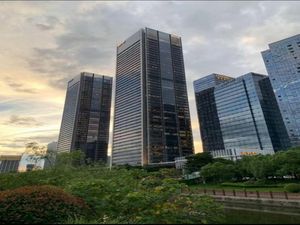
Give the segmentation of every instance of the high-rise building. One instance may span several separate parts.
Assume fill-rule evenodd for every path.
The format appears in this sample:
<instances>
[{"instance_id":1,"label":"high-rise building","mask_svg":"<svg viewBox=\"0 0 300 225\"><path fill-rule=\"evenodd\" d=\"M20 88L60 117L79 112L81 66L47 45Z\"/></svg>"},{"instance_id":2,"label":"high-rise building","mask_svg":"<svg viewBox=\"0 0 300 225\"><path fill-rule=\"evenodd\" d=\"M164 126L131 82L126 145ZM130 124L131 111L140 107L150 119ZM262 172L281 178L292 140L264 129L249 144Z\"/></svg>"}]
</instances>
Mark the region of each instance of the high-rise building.
<instances>
[{"instance_id":1,"label":"high-rise building","mask_svg":"<svg viewBox=\"0 0 300 225\"><path fill-rule=\"evenodd\" d=\"M108 145L111 102L112 86L112 77L98 75L91 73L83 72L68 82L68 84L65 103L60 132L57 147L58 152L68 152L81 149L86 155L86 157L94 161L101 160L106 162Z\"/></svg>"},{"instance_id":2,"label":"high-rise building","mask_svg":"<svg viewBox=\"0 0 300 225\"><path fill-rule=\"evenodd\" d=\"M229 80L232 80L233 78L224 75L216 74L213 74L197 80L193 82L194 86L196 103L197 110L200 130L203 148L204 151L209 151L220 150L224 149L224 144L221 130L220 123L217 111L215 98L214 93L214 88L218 85Z\"/></svg>"},{"instance_id":3,"label":"high-rise building","mask_svg":"<svg viewBox=\"0 0 300 225\"><path fill-rule=\"evenodd\" d=\"M48 156L44 163L44 167L42 168L51 168L55 163L57 151L57 146L58 142L54 141L52 142L50 142L47 146L47 152Z\"/></svg>"},{"instance_id":4,"label":"high-rise building","mask_svg":"<svg viewBox=\"0 0 300 225\"><path fill-rule=\"evenodd\" d=\"M186 156L194 152L189 108L182 48L181 38L177 36L151 29L147 28L140 30L120 44L117 48L116 85L114 126L112 153L112 164L123 164L142 165L162 163L174 163L175 157Z\"/></svg>"},{"instance_id":5,"label":"high-rise building","mask_svg":"<svg viewBox=\"0 0 300 225\"><path fill-rule=\"evenodd\" d=\"M199 121L202 134L204 151L210 151L213 156L236 157L246 154L272 154L274 151L286 149L289 145L289 141L275 97L268 76L253 73L249 73L240 77L234 79L226 76L222 76L214 74L194 82L198 86L203 86L204 90L195 88L197 108L199 117ZM207 81L213 79L218 80L207 86Z\"/></svg>"},{"instance_id":6,"label":"high-rise building","mask_svg":"<svg viewBox=\"0 0 300 225\"><path fill-rule=\"evenodd\" d=\"M57 149L57 144L59 144L55 141L51 142L47 145L47 152L55 152Z\"/></svg>"},{"instance_id":7,"label":"high-rise building","mask_svg":"<svg viewBox=\"0 0 300 225\"><path fill-rule=\"evenodd\" d=\"M263 59L270 78L271 83L286 127L292 146L300 146L300 33L298 35L282 40L269 44L269 49L262 52Z\"/></svg>"},{"instance_id":8,"label":"high-rise building","mask_svg":"<svg viewBox=\"0 0 300 225\"><path fill-rule=\"evenodd\" d=\"M21 161L21 156L19 155L0 155L0 173L15 172L17 172L19 167L20 159Z\"/></svg>"}]
</instances>

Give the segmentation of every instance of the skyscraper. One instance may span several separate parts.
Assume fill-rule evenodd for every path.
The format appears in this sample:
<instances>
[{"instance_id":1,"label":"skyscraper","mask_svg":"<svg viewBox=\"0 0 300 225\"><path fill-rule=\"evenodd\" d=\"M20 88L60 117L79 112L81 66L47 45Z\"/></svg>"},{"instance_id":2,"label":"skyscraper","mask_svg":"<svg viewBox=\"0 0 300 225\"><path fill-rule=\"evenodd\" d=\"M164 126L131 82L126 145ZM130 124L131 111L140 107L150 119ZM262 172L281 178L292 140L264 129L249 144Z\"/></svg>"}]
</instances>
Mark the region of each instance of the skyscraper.
<instances>
[{"instance_id":1,"label":"skyscraper","mask_svg":"<svg viewBox=\"0 0 300 225\"><path fill-rule=\"evenodd\" d=\"M220 150L225 149L222 134L216 104L214 93L215 86L227 81L234 79L224 75L216 74L212 74L205 77L194 81L194 85L196 104L198 116L201 137L202 141L203 149L205 152L208 151Z\"/></svg>"},{"instance_id":2,"label":"skyscraper","mask_svg":"<svg viewBox=\"0 0 300 225\"><path fill-rule=\"evenodd\" d=\"M174 163L175 157L190 155L194 152L187 92L181 38L177 36L169 34L148 28L141 29L123 42L117 48L116 88L112 159L112 164L122 164L143 165L161 163Z\"/></svg>"},{"instance_id":3,"label":"skyscraper","mask_svg":"<svg viewBox=\"0 0 300 225\"><path fill-rule=\"evenodd\" d=\"M86 154L86 157L92 160L101 160L106 161L109 135L109 127L111 103L112 85L112 78L107 76L98 75L91 73L83 72L68 82L67 92L61 126L57 148L58 152L68 152L80 149Z\"/></svg>"},{"instance_id":4,"label":"skyscraper","mask_svg":"<svg viewBox=\"0 0 300 225\"><path fill-rule=\"evenodd\" d=\"M210 151L215 156L228 156L229 158L251 153L256 154L272 154L274 151L286 149L289 145L289 141L275 97L268 77L263 75L253 73L249 73L235 79L226 76L222 76L214 74L194 82L198 86L195 90L196 94L196 101L200 124L204 144L204 151ZM208 80L216 80L207 85ZM198 87L203 85L203 90Z\"/></svg>"},{"instance_id":5,"label":"skyscraper","mask_svg":"<svg viewBox=\"0 0 300 225\"><path fill-rule=\"evenodd\" d=\"M292 146L300 146L300 33L298 35L282 40L269 44L269 49L262 52L262 54L266 68L270 77L270 80L279 106Z\"/></svg>"}]
</instances>

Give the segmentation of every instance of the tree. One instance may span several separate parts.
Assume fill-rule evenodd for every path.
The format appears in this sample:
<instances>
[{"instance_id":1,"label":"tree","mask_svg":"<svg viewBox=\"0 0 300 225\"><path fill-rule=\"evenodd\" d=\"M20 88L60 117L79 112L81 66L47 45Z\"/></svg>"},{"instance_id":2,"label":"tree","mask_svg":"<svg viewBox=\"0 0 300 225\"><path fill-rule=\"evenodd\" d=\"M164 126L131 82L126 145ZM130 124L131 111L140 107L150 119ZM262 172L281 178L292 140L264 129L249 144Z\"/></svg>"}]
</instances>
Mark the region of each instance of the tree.
<instances>
[{"instance_id":1,"label":"tree","mask_svg":"<svg viewBox=\"0 0 300 225\"><path fill-rule=\"evenodd\" d=\"M34 161L35 165L37 165L41 160L45 160L45 163L48 163L51 168L53 168L55 162L56 152L57 151L48 151L46 147L47 146L40 145L39 143L35 142L30 142L25 145L25 154L28 154L30 159Z\"/></svg>"},{"instance_id":2,"label":"tree","mask_svg":"<svg viewBox=\"0 0 300 225\"><path fill-rule=\"evenodd\" d=\"M248 169L249 163L250 159L251 161L251 156L244 156L243 158L236 161L235 162L236 172L236 176L237 180L241 181L245 179L246 178L252 177L252 176L251 172L250 174Z\"/></svg>"},{"instance_id":3,"label":"tree","mask_svg":"<svg viewBox=\"0 0 300 225\"><path fill-rule=\"evenodd\" d=\"M212 182L216 182L221 183L225 181L229 181L235 178L235 166L232 164L226 164L219 162L214 162L216 163L211 163L206 165L201 168L200 174L203 179L207 182L211 181Z\"/></svg>"},{"instance_id":4,"label":"tree","mask_svg":"<svg viewBox=\"0 0 300 225\"><path fill-rule=\"evenodd\" d=\"M198 171L200 171L202 167L208 164L213 162L213 158L211 154L208 152L204 152L202 153L198 153L187 157L186 156L187 160L186 164L185 169L190 173Z\"/></svg>"},{"instance_id":5,"label":"tree","mask_svg":"<svg viewBox=\"0 0 300 225\"><path fill-rule=\"evenodd\" d=\"M294 148L287 151L281 151L276 153L273 158L274 164L277 165L276 170L276 175L277 175L281 176L290 175L296 178L297 179L299 179L300 173L300 166L299 168L300 162L300 148Z\"/></svg>"},{"instance_id":6,"label":"tree","mask_svg":"<svg viewBox=\"0 0 300 225\"><path fill-rule=\"evenodd\" d=\"M268 179L269 176L275 176L276 167L275 166L272 155L264 155L258 154L260 155L248 156L244 156L238 163L238 164L240 168L242 172L243 170L244 175L247 174L247 176L252 177L257 180L260 179L264 179L264 180Z\"/></svg>"},{"instance_id":7,"label":"tree","mask_svg":"<svg viewBox=\"0 0 300 225\"><path fill-rule=\"evenodd\" d=\"M87 164L86 163L85 159L85 154L83 151L79 150L75 150L75 151L68 152L64 152L57 154L56 165L54 166L59 167L75 167L83 165Z\"/></svg>"},{"instance_id":8,"label":"tree","mask_svg":"<svg viewBox=\"0 0 300 225\"><path fill-rule=\"evenodd\" d=\"M213 162L219 162L225 164L229 164L234 165L235 164L234 161L222 158L215 158L214 157Z\"/></svg>"}]
</instances>

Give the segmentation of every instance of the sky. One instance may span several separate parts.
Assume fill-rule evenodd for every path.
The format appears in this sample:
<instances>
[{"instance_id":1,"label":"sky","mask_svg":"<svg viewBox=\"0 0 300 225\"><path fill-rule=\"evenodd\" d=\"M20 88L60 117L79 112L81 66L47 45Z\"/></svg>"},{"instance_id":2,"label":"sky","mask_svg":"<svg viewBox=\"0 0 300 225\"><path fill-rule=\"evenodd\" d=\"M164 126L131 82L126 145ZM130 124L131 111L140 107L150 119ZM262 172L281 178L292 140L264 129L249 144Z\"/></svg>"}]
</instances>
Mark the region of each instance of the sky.
<instances>
[{"instance_id":1,"label":"sky","mask_svg":"<svg viewBox=\"0 0 300 225\"><path fill-rule=\"evenodd\" d=\"M266 70L261 56L261 51L266 50L270 43L298 34L300 30L300 2L263 1L259 2L251 1L214 1L210 2L200 1L149 2L136 1L128 2L90 1L66 1L10 2L0 1L0 154L19 154L25 150L25 144L32 141L36 141L43 145L53 141L57 141L63 110L67 81L83 71L106 75L115 77L116 46L141 28L148 27L180 36L182 40L189 101L192 123L195 151L201 152L202 148L193 89L193 81L212 73L218 73L236 77L251 72L266 74Z\"/></svg>"}]
</instances>

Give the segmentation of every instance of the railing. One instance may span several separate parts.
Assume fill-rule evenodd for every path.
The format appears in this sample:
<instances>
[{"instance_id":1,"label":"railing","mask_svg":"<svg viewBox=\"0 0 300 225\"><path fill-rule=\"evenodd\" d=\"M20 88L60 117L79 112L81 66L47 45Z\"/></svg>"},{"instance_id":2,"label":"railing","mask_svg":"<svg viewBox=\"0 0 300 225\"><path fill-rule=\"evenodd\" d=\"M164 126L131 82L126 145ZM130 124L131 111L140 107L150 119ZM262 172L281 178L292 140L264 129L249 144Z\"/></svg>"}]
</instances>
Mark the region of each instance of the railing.
<instances>
[{"instance_id":1,"label":"railing","mask_svg":"<svg viewBox=\"0 0 300 225\"><path fill-rule=\"evenodd\" d=\"M215 196L224 196L235 197L254 198L274 199L299 200L300 200L300 194L295 193L279 192L271 192L273 191L265 192L260 192L256 190L254 191L241 190L237 190L213 189L201 189L197 190L194 190L193 193L198 194L210 195Z\"/></svg>"}]
</instances>

